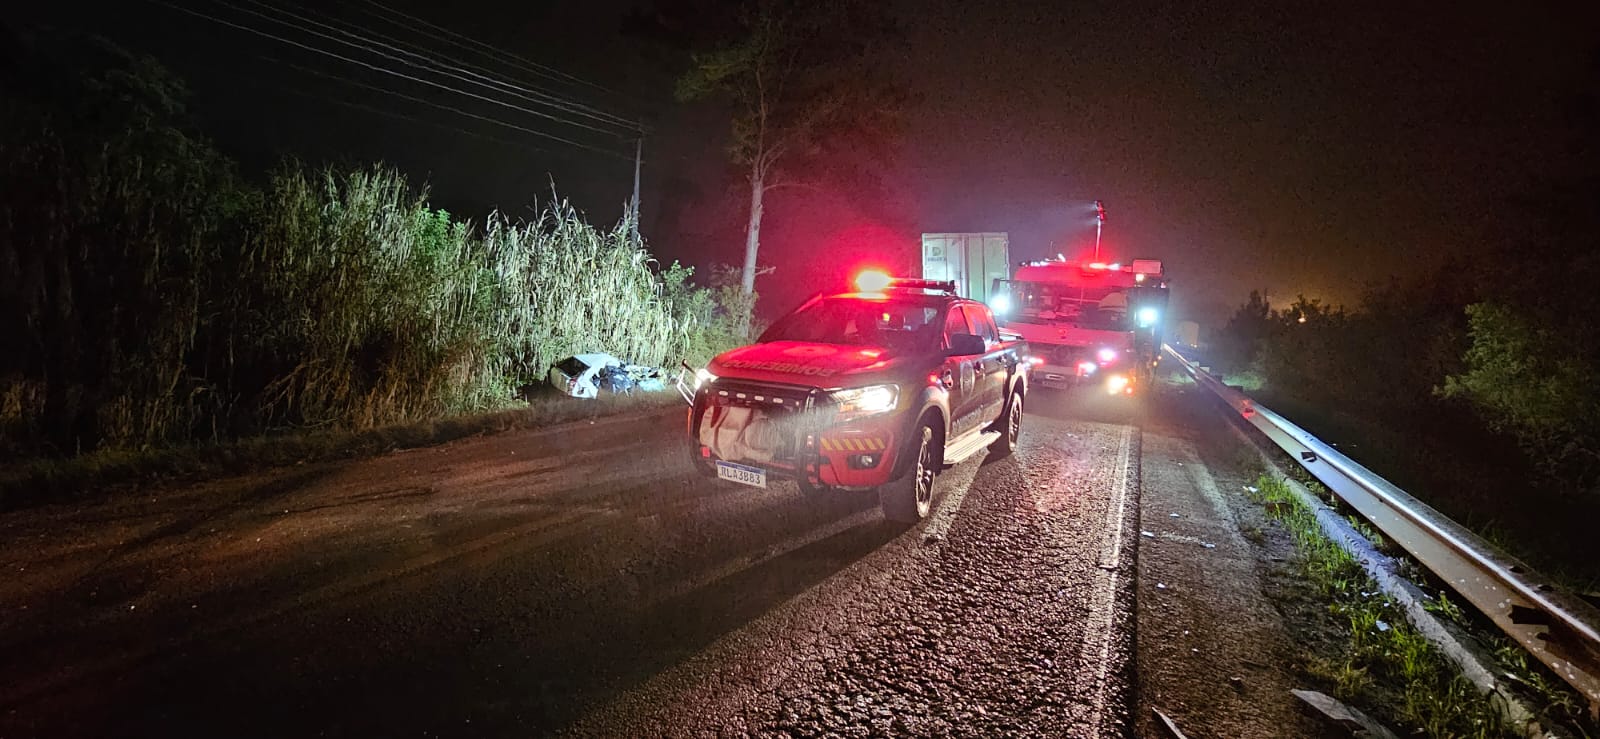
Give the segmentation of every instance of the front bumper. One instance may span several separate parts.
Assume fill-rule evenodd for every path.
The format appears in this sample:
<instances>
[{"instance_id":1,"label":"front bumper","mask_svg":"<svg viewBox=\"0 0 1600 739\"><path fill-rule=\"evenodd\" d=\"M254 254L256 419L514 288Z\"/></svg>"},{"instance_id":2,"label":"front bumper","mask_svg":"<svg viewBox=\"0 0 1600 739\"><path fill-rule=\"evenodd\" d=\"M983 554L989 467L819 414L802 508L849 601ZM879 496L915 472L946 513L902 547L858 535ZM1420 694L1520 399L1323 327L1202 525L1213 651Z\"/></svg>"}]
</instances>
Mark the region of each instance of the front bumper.
<instances>
[{"instance_id":1,"label":"front bumper","mask_svg":"<svg viewBox=\"0 0 1600 739\"><path fill-rule=\"evenodd\" d=\"M1080 369L1075 366L1069 367L1047 362L1034 367L1030 375L1030 380L1032 384L1054 387L1073 387L1083 383L1093 381L1093 376L1082 373Z\"/></svg>"},{"instance_id":2,"label":"front bumper","mask_svg":"<svg viewBox=\"0 0 1600 739\"><path fill-rule=\"evenodd\" d=\"M812 487L866 489L893 481L904 438L903 422L907 414L902 411L837 423L821 392L805 387L779 386L722 380L697 392L689 414L687 431L694 443L694 462L710 470L718 460L759 467L779 476L794 479Z\"/></svg>"}]
</instances>

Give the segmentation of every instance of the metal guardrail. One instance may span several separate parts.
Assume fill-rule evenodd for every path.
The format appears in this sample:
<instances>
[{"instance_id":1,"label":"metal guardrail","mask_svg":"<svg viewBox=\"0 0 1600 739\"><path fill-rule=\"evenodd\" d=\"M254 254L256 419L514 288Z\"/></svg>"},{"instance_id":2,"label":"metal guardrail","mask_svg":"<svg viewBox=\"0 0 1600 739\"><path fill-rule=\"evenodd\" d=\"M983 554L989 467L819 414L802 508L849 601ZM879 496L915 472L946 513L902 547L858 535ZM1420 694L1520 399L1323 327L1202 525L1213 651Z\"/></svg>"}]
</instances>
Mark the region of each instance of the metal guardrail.
<instances>
[{"instance_id":1,"label":"metal guardrail","mask_svg":"<svg viewBox=\"0 0 1600 739\"><path fill-rule=\"evenodd\" d=\"M1276 413L1221 382L1169 346L1163 347L1198 384L1214 393L1343 500L1486 615L1505 632L1586 697L1592 714L1600 714L1600 610L1577 596L1563 590L1528 567Z\"/></svg>"}]
</instances>

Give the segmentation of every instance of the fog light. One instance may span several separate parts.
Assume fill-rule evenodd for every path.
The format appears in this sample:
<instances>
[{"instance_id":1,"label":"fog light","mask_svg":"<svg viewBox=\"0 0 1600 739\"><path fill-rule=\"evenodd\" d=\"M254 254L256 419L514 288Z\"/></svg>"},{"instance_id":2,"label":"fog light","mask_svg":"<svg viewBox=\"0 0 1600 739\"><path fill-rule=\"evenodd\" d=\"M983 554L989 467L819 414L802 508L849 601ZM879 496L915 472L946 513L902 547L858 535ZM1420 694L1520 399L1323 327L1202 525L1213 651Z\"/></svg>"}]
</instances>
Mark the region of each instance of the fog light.
<instances>
[{"instance_id":1,"label":"fog light","mask_svg":"<svg viewBox=\"0 0 1600 739\"><path fill-rule=\"evenodd\" d=\"M1108 377L1106 385L1109 394L1114 395L1125 392L1131 392L1130 381L1125 375L1117 374Z\"/></svg>"},{"instance_id":2,"label":"fog light","mask_svg":"<svg viewBox=\"0 0 1600 739\"><path fill-rule=\"evenodd\" d=\"M848 457L848 466L853 469L871 469L877 467L881 459L881 455L875 454L863 454L861 455L852 455Z\"/></svg>"}]
</instances>

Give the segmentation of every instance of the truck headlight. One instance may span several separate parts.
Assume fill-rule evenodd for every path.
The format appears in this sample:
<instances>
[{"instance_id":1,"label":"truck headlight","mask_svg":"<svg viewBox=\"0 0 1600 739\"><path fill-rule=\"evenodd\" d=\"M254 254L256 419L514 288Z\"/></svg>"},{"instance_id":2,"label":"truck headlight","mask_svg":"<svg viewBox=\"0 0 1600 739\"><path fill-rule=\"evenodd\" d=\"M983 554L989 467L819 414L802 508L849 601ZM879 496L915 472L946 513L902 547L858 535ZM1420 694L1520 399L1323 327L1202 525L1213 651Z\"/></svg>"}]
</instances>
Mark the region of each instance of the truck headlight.
<instances>
[{"instance_id":1,"label":"truck headlight","mask_svg":"<svg viewBox=\"0 0 1600 739\"><path fill-rule=\"evenodd\" d=\"M886 384L840 390L832 393L831 397L835 404L838 415L841 419L864 417L892 411L897 405L899 389L898 385Z\"/></svg>"},{"instance_id":2,"label":"truck headlight","mask_svg":"<svg viewBox=\"0 0 1600 739\"><path fill-rule=\"evenodd\" d=\"M694 387L697 390L717 380L717 376L713 374L704 368L696 369Z\"/></svg>"}]
</instances>

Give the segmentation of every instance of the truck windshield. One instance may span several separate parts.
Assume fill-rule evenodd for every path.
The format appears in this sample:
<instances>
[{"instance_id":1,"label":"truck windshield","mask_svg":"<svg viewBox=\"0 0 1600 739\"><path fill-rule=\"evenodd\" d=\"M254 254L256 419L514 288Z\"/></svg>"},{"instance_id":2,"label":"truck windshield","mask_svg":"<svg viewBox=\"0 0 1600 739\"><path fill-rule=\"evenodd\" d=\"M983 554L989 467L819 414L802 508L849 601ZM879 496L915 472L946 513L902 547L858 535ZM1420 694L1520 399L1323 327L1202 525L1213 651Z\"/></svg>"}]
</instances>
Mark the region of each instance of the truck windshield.
<instances>
[{"instance_id":1,"label":"truck windshield","mask_svg":"<svg viewBox=\"0 0 1600 739\"><path fill-rule=\"evenodd\" d=\"M856 298L825 298L802 308L778 320L761 335L759 342L790 341L878 346L899 352L916 352L939 351L942 327L939 308L927 304L892 300L867 300Z\"/></svg>"},{"instance_id":2,"label":"truck windshield","mask_svg":"<svg viewBox=\"0 0 1600 739\"><path fill-rule=\"evenodd\" d=\"M1016 306L1014 314L1009 320L1014 322L1040 324L1068 324L1087 329L1123 331L1132 330L1133 325L1128 309L1129 295L1122 288L1105 286L1085 287L1047 283L1014 281L1010 285Z\"/></svg>"}]
</instances>

